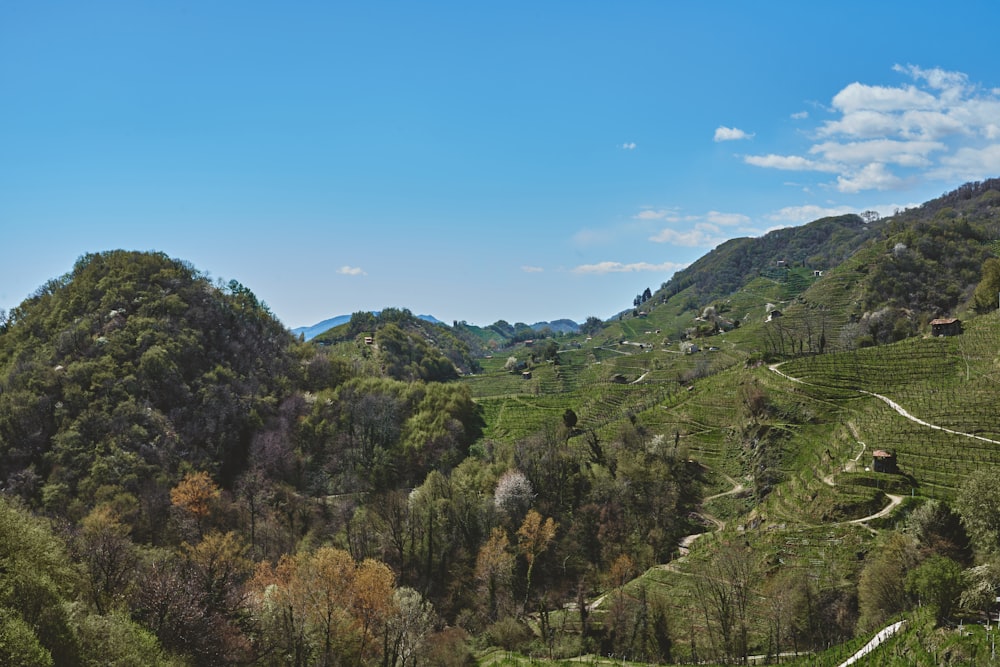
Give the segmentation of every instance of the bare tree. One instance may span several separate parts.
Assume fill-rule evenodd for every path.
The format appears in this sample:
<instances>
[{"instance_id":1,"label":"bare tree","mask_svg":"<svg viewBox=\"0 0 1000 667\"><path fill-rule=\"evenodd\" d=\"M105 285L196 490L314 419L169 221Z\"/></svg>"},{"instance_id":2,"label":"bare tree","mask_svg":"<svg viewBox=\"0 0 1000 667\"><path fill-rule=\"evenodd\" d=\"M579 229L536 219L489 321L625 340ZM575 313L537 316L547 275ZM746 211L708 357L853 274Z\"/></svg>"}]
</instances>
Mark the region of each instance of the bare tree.
<instances>
[{"instance_id":1,"label":"bare tree","mask_svg":"<svg viewBox=\"0 0 1000 667\"><path fill-rule=\"evenodd\" d=\"M720 544L718 552L695 577L695 589L705 617L713 647L722 660L745 660L748 653L749 635L752 620L751 613L751 601L756 595L756 589L761 577L761 567L749 544L740 540L729 540Z\"/></svg>"}]
</instances>

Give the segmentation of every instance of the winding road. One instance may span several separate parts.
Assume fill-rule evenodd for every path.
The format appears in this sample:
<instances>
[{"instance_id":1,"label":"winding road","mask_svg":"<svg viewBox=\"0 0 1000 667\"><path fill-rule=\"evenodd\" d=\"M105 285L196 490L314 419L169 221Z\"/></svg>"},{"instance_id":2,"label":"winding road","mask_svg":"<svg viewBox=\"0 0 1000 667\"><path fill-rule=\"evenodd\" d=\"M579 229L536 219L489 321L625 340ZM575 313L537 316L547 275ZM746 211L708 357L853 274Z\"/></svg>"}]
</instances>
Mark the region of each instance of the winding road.
<instances>
[{"instance_id":1,"label":"winding road","mask_svg":"<svg viewBox=\"0 0 1000 667\"><path fill-rule=\"evenodd\" d=\"M1000 445L1000 441L995 440L974 434L954 430L927 422L913 415L893 400L883 395L874 392L858 389L859 393L874 397L884 402L901 416L913 422L925 427L994 444ZM780 370L779 367L784 361L767 366L771 371L792 382L810 386L817 386L789 375Z\"/></svg>"}]
</instances>

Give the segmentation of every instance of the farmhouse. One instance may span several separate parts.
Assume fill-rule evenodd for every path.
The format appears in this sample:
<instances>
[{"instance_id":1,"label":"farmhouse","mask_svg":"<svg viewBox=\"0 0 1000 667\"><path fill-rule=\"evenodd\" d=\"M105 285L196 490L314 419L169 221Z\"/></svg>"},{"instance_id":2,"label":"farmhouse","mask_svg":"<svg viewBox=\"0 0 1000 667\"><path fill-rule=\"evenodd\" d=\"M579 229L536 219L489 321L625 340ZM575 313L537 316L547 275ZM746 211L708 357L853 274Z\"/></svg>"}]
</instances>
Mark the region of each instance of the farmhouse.
<instances>
[{"instance_id":1,"label":"farmhouse","mask_svg":"<svg viewBox=\"0 0 1000 667\"><path fill-rule=\"evenodd\" d=\"M894 474L898 472L897 460L895 452L888 450L874 450L872 454L873 460L872 468L875 472L888 473Z\"/></svg>"},{"instance_id":2,"label":"farmhouse","mask_svg":"<svg viewBox=\"0 0 1000 667\"><path fill-rule=\"evenodd\" d=\"M933 336L947 336L958 335L962 333L962 328L961 321L956 318L943 318L939 319L933 319L930 323Z\"/></svg>"}]
</instances>

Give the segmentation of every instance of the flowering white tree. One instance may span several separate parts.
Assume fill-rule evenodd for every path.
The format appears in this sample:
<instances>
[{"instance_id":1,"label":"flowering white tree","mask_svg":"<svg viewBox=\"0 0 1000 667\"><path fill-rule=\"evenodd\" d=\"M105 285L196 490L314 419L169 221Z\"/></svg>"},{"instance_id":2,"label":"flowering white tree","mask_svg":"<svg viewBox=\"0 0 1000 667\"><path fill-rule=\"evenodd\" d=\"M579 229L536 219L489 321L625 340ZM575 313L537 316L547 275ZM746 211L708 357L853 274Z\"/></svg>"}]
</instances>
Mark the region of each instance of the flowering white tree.
<instances>
[{"instance_id":1,"label":"flowering white tree","mask_svg":"<svg viewBox=\"0 0 1000 667\"><path fill-rule=\"evenodd\" d=\"M497 510L509 516L519 515L527 510L531 505L534 499L533 489L530 481L520 470L512 469L504 473L498 480L494 494L494 504Z\"/></svg>"}]
</instances>

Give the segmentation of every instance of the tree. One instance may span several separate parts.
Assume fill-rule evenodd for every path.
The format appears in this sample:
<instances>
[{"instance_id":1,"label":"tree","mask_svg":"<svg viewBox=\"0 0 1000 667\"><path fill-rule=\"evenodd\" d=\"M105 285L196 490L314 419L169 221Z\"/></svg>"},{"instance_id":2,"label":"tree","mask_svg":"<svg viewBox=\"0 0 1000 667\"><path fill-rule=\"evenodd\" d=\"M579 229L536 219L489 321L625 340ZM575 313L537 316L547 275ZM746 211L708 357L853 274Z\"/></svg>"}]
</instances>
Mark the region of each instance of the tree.
<instances>
[{"instance_id":1,"label":"tree","mask_svg":"<svg viewBox=\"0 0 1000 667\"><path fill-rule=\"evenodd\" d=\"M81 528L74 542L75 549L86 570L89 595L99 614L107 614L124 599L124 594L131 579L138 561L137 551L129 536L130 528L119 521L118 517L108 505L98 505L81 523Z\"/></svg>"},{"instance_id":2,"label":"tree","mask_svg":"<svg viewBox=\"0 0 1000 667\"><path fill-rule=\"evenodd\" d=\"M987 552L994 553L1000 550L1000 480L991 469L983 467L973 472L959 490L955 500L955 506L969 535L978 548Z\"/></svg>"},{"instance_id":3,"label":"tree","mask_svg":"<svg viewBox=\"0 0 1000 667\"><path fill-rule=\"evenodd\" d=\"M53 663L52 655L39 641L30 625L17 615L6 609L0 607L0 663L12 667L51 667Z\"/></svg>"},{"instance_id":4,"label":"tree","mask_svg":"<svg viewBox=\"0 0 1000 667\"><path fill-rule=\"evenodd\" d=\"M515 559L510 550L510 544L506 532L501 528L494 528L489 538L480 549L477 557L475 575L481 589L485 594L485 601L487 616L490 621L495 621L508 611L509 594L512 583Z\"/></svg>"},{"instance_id":5,"label":"tree","mask_svg":"<svg viewBox=\"0 0 1000 667\"><path fill-rule=\"evenodd\" d=\"M515 517L526 511L531 506L535 497L531 483L521 470L512 469L505 472L498 480L494 492L494 506L503 516Z\"/></svg>"},{"instance_id":6,"label":"tree","mask_svg":"<svg viewBox=\"0 0 1000 667\"><path fill-rule=\"evenodd\" d=\"M975 289L973 298L975 309L981 313L988 312L998 308L1000 301L1000 259L991 257L984 262L982 268L982 279Z\"/></svg>"},{"instance_id":7,"label":"tree","mask_svg":"<svg viewBox=\"0 0 1000 667\"><path fill-rule=\"evenodd\" d=\"M716 635L721 643L716 649L724 660L745 660L748 652L749 631L753 619L751 615L751 602L754 598L761 574L761 564L749 545L741 540L730 540L719 545L719 549L710 562L705 564L704 569L694 577L695 587L714 645Z\"/></svg>"},{"instance_id":8,"label":"tree","mask_svg":"<svg viewBox=\"0 0 1000 667\"><path fill-rule=\"evenodd\" d=\"M907 520L908 528L918 538L922 550L934 555L946 556L965 565L971 565L972 555L970 541L959 516L943 501L932 500L922 504L911 513Z\"/></svg>"},{"instance_id":9,"label":"tree","mask_svg":"<svg viewBox=\"0 0 1000 667\"><path fill-rule=\"evenodd\" d=\"M395 667L414 667L420 662L428 638L432 632L437 621L437 616L431 603L423 598L415 589L401 586L393 595L393 607L385 627L385 644L383 664Z\"/></svg>"},{"instance_id":10,"label":"tree","mask_svg":"<svg viewBox=\"0 0 1000 667\"><path fill-rule=\"evenodd\" d=\"M960 564L949 558L942 556L932 556L908 574L906 581L906 589L923 604L930 608L938 623L944 623L949 617L964 588L963 570Z\"/></svg>"},{"instance_id":11,"label":"tree","mask_svg":"<svg viewBox=\"0 0 1000 667\"><path fill-rule=\"evenodd\" d=\"M557 525L551 517L544 520L540 514L533 509L528 511L523 523L517 532L518 540L518 551L525 559L527 563L527 569L525 579L525 600L527 600L531 587L532 572L539 556L546 551L549 545L555 536Z\"/></svg>"},{"instance_id":12,"label":"tree","mask_svg":"<svg viewBox=\"0 0 1000 667\"><path fill-rule=\"evenodd\" d=\"M858 622L859 630L867 632L882 626L889 617L906 609L907 603L906 586L907 574L915 566L917 555L915 545L910 537L894 531L886 539L880 548L871 552L861 573L858 586L858 598L860 617Z\"/></svg>"},{"instance_id":13,"label":"tree","mask_svg":"<svg viewBox=\"0 0 1000 667\"><path fill-rule=\"evenodd\" d=\"M264 625L263 632L279 651L273 664L312 665L349 665L371 663L379 657L386 636L384 626L393 609L394 576L384 564L369 559L357 564L348 552L330 547L321 547L315 551L284 557L273 567L266 563L259 565L252 583Z\"/></svg>"},{"instance_id":14,"label":"tree","mask_svg":"<svg viewBox=\"0 0 1000 667\"><path fill-rule=\"evenodd\" d=\"M172 504L194 519L199 537L203 534L204 521L208 518L221 494L221 490L212 480L208 473L204 471L188 473L170 492L170 496Z\"/></svg>"},{"instance_id":15,"label":"tree","mask_svg":"<svg viewBox=\"0 0 1000 667\"><path fill-rule=\"evenodd\" d=\"M186 542L183 546L184 554L194 583L203 592L208 608L213 612L217 612L229 617L234 617L243 604L242 584L251 573L253 568L252 564L246 556L247 546L235 532L222 533L217 531L209 532L200 542L192 546Z\"/></svg>"},{"instance_id":16,"label":"tree","mask_svg":"<svg viewBox=\"0 0 1000 667\"><path fill-rule=\"evenodd\" d=\"M592 335L598 333L603 327L603 321L599 318L595 316L588 316L585 322L580 327L581 332L587 335Z\"/></svg>"}]
</instances>

